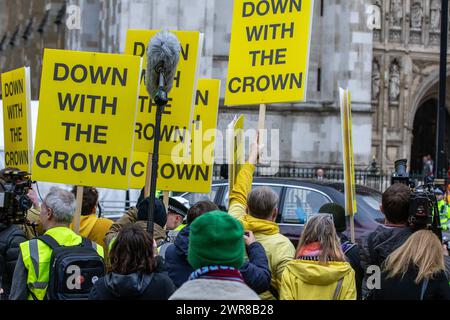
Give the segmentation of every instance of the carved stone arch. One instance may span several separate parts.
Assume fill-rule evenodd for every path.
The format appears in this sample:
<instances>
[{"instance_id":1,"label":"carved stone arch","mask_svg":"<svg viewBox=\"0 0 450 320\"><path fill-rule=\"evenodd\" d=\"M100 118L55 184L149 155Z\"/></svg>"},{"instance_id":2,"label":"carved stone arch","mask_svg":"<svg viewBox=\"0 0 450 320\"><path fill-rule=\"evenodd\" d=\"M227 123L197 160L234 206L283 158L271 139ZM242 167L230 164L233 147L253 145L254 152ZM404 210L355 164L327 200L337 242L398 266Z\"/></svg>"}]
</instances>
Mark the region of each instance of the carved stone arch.
<instances>
[{"instance_id":1,"label":"carved stone arch","mask_svg":"<svg viewBox=\"0 0 450 320\"><path fill-rule=\"evenodd\" d=\"M429 94L432 87L436 85L439 81L439 67L437 64L436 66L422 82L422 83L419 87L415 92L416 92L412 100L408 121L408 125L412 128L414 121L415 116L418 109L425 100L429 98ZM450 77L450 65L447 65L447 73Z\"/></svg>"}]
</instances>

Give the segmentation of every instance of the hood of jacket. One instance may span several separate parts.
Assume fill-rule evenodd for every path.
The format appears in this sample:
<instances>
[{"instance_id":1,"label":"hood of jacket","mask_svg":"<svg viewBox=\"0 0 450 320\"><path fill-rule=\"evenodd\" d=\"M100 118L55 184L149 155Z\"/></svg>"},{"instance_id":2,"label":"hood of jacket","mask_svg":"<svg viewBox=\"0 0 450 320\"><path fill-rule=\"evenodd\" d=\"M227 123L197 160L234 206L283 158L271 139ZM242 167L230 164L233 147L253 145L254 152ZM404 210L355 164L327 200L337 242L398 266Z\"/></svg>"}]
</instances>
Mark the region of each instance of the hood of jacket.
<instances>
[{"instance_id":1,"label":"hood of jacket","mask_svg":"<svg viewBox=\"0 0 450 320\"><path fill-rule=\"evenodd\" d=\"M112 294L118 297L135 297L143 294L147 288L151 281L153 275L138 273L134 273L126 275L119 274L115 273L110 273L105 276L105 281L106 287L110 290Z\"/></svg>"},{"instance_id":2,"label":"hood of jacket","mask_svg":"<svg viewBox=\"0 0 450 320\"><path fill-rule=\"evenodd\" d=\"M155 223L152 225L154 226L153 230L154 234L154 238L157 243L162 240L165 240L167 237L166 232L162 227ZM135 222L140 227L145 230L147 230L147 221L140 220Z\"/></svg>"},{"instance_id":3,"label":"hood of jacket","mask_svg":"<svg viewBox=\"0 0 450 320\"><path fill-rule=\"evenodd\" d=\"M255 218L248 214L245 215L245 216L241 218L241 222L243 226L244 230L252 231L254 234L258 233L267 235L271 235L279 233L279 229L278 225L274 222L267 220Z\"/></svg>"},{"instance_id":4,"label":"hood of jacket","mask_svg":"<svg viewBox=\"0 0 450 320\"><path fill-rule=\"evenodd\" d=\"M327 264L320 264L316 261L296 260L292 260L287 266L289 270L295 277L299 278L302 282L313 285L327 286L335 283L352 271L350 264L346 262L330 262Z\"/></svg>"},{"instance_id":5,"label":"hood of jacket","mask_svg":"<svg viewBox=\"0 0 450 320\"><path fill-rule=\"evenodd\" d=\"M378 264L384 261L387 257L390 254L404 243L409 237L414 232L408 227L392 227L380 226L373 232L373 236L369 235L367 239L367 247L371 246L371 250L368 251L372 257L372 251L374 256L371 258L375 259L374 263Z\"/></svg>"},{"instance_id":6,"label":"hood of jacket","mask_svg":"<svg viewBox=\"0 0 450 320\"><path fill-rule=\"evenodd\" d=\"M82 215L80 218L80 225L79 234L84 237L88 237L90 234L96 223L98 219L96 215L95 214L92 214L88 215ZM71 224L69 228L73 229L73 224Z\"/></svg>"},{"instance_id":7,"label":"hood of jacket","mask_svg":"<svg viewBox=\"0 0 450 320\"><path fill-rule=\"evenodd\" d=\"M189 241L189 236L190 230L189 225L181 229L174 241L175 248L177 255L183 255L187 257L188 253Z\"/></svg>"}]
</instances>

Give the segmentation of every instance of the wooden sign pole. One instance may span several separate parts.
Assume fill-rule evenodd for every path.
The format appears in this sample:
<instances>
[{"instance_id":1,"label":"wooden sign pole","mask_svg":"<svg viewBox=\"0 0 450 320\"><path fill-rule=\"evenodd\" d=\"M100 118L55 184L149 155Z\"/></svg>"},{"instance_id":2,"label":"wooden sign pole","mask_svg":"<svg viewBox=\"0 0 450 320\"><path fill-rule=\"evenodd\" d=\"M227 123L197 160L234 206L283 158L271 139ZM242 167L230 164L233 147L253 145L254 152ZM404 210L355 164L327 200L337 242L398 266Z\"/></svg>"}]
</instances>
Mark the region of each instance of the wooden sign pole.
<instances>
[{"instance_id":1,"label":"wooden sign pole","mask_svg":"<svg viewBox=\"0 0 450 320\"><path fill-rule=\"evenodd\" d=\"M145 181L144 194L144 199L148 197L149 197L150 193L151 184L151 180L152 162L152 155L150 152L148 155L147 164L147 168Z\"/></svg>"},{"instance_id":2,"label":"wooden sign pole","mask_svg":"<svg viewBox=\"0 0 450 320\"><path fill-rule=\"evenodd\" d=\"M80 225L80 220L82 207L83 195L83 186L77 186L76 206L76 210L75 214L73 218L73 228L74 232L78 234L79 233Z\"/></svg>"},{"instance_id":3,"label":"wooden sign pole","mask_svg":"<svg viewBox=\"0 0 450 320\"><path fill-rule=\"evenodd\" d=\"M168 212L169 200L169 191L163 191L163 201L166 211L167 212Z\"/></svg>"},{"instance_id":4,"label":"wooden sign pole","mask_svg":"<svg viewBox=\"0 0 450 320\"><path fill-rule=\"evenodd\" d=\"M258 123L258 132L259 136L258 141L258 148L262 141L266 141L264 139L265 120L266 110L266 104L260 104L259 110ZM257 163L261 163L259 157L259 152L258 155Z\"/></svg>"}]
</instances>

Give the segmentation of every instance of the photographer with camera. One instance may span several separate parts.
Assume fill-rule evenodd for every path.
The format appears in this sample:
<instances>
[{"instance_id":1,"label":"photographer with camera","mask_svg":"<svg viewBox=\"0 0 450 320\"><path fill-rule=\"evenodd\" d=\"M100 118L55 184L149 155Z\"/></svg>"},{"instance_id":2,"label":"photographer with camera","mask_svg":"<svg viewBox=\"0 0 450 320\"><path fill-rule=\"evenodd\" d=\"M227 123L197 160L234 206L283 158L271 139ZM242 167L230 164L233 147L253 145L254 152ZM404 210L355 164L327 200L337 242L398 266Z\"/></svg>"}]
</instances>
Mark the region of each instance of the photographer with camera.
<instances>
[{"instance_id":1,"label":"photographer with camera","mask_svg":"<svg viewBox=\"0 0 450 320\"><path fill-rule=\"evenodd\" d=\"M423 185L417 186L410 180L409 175L406 171L406 159L395 161L395 172L392 176L392 185L382 194L382 204L380 209L385 215L385 222L384 226L380 226L373 232L367 236L362 238L361 263L364 271L370 266L376 266L381 267L390 254L404 244L407 239L416 231L423 230L430 230L435 233L439 240L442 242L442 232L441 221L438 214L438 203L435 193L435 188L433 183L433 179L426 178ZM450 260L448 256L444 256L444 261L446 268L447 278L449 275ZM363 297L367 296L368 292L367 287L367 281L363 281Z\"/></svg>"},{"instance_id":2,"label":"photographer with camera","mask_svg":"<svg viewBox=\"0 0 450 320\"><path fill-rule=\"evenodd\" d=\"M380 226L374 231L361 239L361 245L360 256L362 269L366 271L369 266L374 265L381 267L382 264L389 255L399 247L412 235L413 231L409 226L408 220L409 214L410 188L404 184L396 183L389 187L382 195L382 204L380 208L381 212L385 215L385 220L384 225ZM366 286L367 273L362 285L362 296L366 296L369 292Z\"/></svg>"},{"instance_id":3,"label":"photographer with camera","mask_svg":"<svg viewBox=\"0 0 450 320\"><path fill-rule=\"evenodd\" d=\"M26 179L22 179L25 173L15 168L6 168L0 171L1 198L0 213L0 300L4 300L8 299L12 283L14 269L18 259L20 250L19 246L23 242L27 240L25 232L17 222L21 222L21 215L28 207L29 203L24 195L28 192Z\"/></svg>"}]
</instances>

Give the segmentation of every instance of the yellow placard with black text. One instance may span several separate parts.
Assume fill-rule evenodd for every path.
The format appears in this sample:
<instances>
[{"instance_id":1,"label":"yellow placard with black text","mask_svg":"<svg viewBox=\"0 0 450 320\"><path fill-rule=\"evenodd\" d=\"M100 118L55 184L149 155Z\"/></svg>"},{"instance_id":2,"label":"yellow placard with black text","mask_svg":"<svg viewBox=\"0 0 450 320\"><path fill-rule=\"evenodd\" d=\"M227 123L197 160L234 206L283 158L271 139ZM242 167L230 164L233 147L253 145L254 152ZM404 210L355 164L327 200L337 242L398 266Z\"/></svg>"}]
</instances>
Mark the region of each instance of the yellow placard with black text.
<instances>
[{"instance_id":1,"label":"yellow placard with black text","mask_svg":"<svg viewBox=\"0 0 450 320\"><path fill-rule=\"evenodd\" d=\"M209 193L211 189L217 119L220 92L220 80L210 79L199 79L195 99L194 118L190 135L192 142L189 147L190 153L189 158L181 158L164 155L159 155L159 165L157 181L157 189L162 190L178 192L186 192ZM147 153L135 152L133 164L131 167L131 178L130 187L133 189L139 189L144 186L146 174Z\"/></svg>"},{"instance_id":2,"label":"yellow placard with black text","mask_svg":"<svg viewBox=\"0 0 450 320\"><path fill-rule=\"evenodd\" d=\"M351 92L347 89L339 88L340 96L341 127L342 135L343 153L344 175L345 205L346 214L352 216L356 214L357 210L355 177L354 164L354 153L352 137L352 125L351 102Z\"/></svg>"},{"instance_id":3,"label":"yellow placard with black text","mask_svg":"<svg viewBox=\"0 0 450 320\"><path fill-rule=\"evenodd\" d=\"M31 172L32 154L31 106L30 67L23 67L18 69L7 72L1 74L3 109L4 143L5 166L17 168L23 171Z\"/></svg>"},{"instance_id":4,"label":"yellow placard with black text","mask_svg":"<svg viewBox=\"0 0 450 320\"><path fill-rule=\"evenodd\" d=\"M245 156L244 125L244 117L245 116L241 115L235 118L228 126L227 131L227 161L229 165L228 180L229 178L229 188L231 191L236 181L237 176L241 167L245 162Z\"/></svg>"},{"instance_id":5,"label":"yellow placard with black text","mask_svg":"<svg viewBox=\"0 0 450 320\"><path fill-rule=\"evenodd\" d=\"M225 105L243 105L305 101L306 93L312 21L313 17L314 0L234 0L228 71L225 98Z\"/></svg>"},{"instance_id":6,"label":"yellow placard with black text","mask_svg":"<svg viewBox=\"0 0 450 320\"><path fill-rule=\"evenodd\" d=\"M48 182L119 189L127 189L129 184L129 166L132 160L134 129L142 58L129 55L98 53L45 49L44 53L33 167L33 179Z\"/></svg>"},{"instance_id":7,"label":"yellow placard with black text","mask_svg":"<svg viewBox=\"0 0 450 320\"><path fill-rule=\"evenodd\" d=\"M161 135L158 153L164 155L171 155L175 146L179 149L179 141L185 141L184 138L190 130L194 106L194 100L198 68L201 50L201 35L199 32L183 31L173 31L179 40L181 45L180 57L172 88L168 95L169 103L163 108L160 133ZM156 106L145 87L145 75L146 71L144 67L141 77L141 87L138 102L138 112L135 130L135 142L134 151L141 152L153 153L154 128L155 124ZM129 54L143 57L143 65L147 66L147 46L150 40L160 30L135 30L131 29L127 31L125 54ZM184 156L182 153L178 156Z\"/></svg>"}]
</instances>

